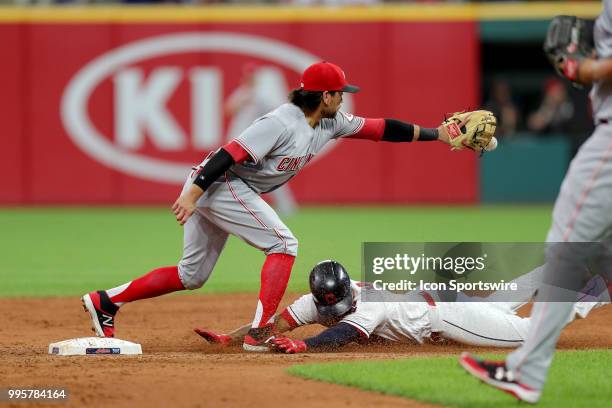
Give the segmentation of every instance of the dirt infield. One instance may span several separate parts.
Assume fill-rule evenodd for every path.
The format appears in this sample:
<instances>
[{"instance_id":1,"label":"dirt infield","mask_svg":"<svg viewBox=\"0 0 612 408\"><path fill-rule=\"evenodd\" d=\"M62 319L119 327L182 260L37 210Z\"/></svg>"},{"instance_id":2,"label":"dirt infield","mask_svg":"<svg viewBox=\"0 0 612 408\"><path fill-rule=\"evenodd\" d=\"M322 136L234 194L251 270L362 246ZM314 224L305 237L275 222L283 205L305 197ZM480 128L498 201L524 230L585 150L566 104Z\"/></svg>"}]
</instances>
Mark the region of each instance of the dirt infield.
<instances>
[{"instance_id":1,"label":"dirt infield","mask_svg":"<svg viewBox=\"0 0 612 408\"><path fill-rule=\"evenodd\" d=\"M244 353L238 346L224 349L207 344L191 330L198 325L223 330L231 329L251 319L257 295L239 295L172 296L125 305L117 318L117 337L141 343L144 354L138 357L106 356L63 357L47 355L48 343L66 339L91 335L88 316L83 312L78 298L19 299L0 299L0 356L0 388L20 386L67 387L70 393L69 403L58 406L180 406L209 407L276 406L287 402L293 407L365 406L422 407L427 405L399 398L289 376L283 371L287 366L300 363L392 358L451 353L467 349L461 346L417 346L401 345L368 347L351 346L338 353L296 355L256 354ZM612 306L593 311L588 319L575 322L565 330L559 344L559 348L612 348ZM296 338L318 331L318 327L296 330Z\"/></svg>"}]
</instances>

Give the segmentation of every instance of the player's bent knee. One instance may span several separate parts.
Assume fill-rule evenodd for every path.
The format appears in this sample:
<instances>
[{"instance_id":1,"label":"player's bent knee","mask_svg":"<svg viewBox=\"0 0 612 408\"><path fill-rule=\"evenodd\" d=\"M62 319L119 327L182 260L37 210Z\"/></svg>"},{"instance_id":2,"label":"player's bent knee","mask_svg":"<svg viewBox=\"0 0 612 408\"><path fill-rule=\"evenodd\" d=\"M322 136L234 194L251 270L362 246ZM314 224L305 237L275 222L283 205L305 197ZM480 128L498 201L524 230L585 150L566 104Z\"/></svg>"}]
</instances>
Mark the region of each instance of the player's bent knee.
<instances>
[{"instance_id":1,"label":"player's bent knee","mask_svg":"<svg viewBox=\"0 0 612 408\"><path fill-rule=\"evenodd\" d=\"M268 248L264 251L267 255L275 253L281 253L294 256L297 256L298 248L298 241L296 237L291 234L282 234L279 238L274 245Z\"/></svg>"},{"instance_id":2,"label":"player's bent knee","mask_svg":"<svg viewBox=\"0 0 612 408\"><path fill-rule=\"evenodd\" d=\"M202 287L207 280L210 275L209 273L203 273L202 268L195 265L185 264L179 263L178 270L179 268L179 277L185 289L192 290Z\"/></svg>"}]
</instances>

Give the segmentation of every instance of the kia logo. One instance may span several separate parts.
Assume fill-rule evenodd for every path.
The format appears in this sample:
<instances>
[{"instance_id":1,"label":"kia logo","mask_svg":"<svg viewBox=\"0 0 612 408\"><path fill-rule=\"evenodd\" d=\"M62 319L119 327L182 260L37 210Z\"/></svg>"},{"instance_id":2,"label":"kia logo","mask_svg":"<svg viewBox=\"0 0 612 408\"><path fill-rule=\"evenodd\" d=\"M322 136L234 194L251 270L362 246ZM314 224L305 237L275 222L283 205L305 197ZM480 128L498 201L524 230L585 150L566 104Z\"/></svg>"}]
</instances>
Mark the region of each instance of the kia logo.
<instances>
[{"instance_id":1,"label":"kia logo","mask_svg":"<svg viewBox=\"0 0 612 408\"><path fill-rule=\"evenodd\" d=\"M153 58L175 54L202 52L220 52L237 54L269 61L301 74L306 67L323 59L289 44L258 36L221 32L195 32L164 35L133 42L110 51L98 57L85 66L71 79L64 92L61 104L61 119L71 140L87 155L109 167L129 175L153 181L182 185L193 163L171 161L138 153L134 151L144 143L145 129L152 145L161 152L181 151L190 147L201 150L212 150L222 144L220 118L223 101L220 68L212 66L195 67L186 73L179 67L160 66L153 69L145 82L142 71L137 64ZM114 87L114 139L102 134L92 122L87 110L88 103L95 89L106 80L112 80ZM177 120L167 108L166 103L183 78L189 82L192 123L189 136L178 124ZM352 101L349 94L344 96L344 108L350 111Z\"/></svg>"}]
</instances>

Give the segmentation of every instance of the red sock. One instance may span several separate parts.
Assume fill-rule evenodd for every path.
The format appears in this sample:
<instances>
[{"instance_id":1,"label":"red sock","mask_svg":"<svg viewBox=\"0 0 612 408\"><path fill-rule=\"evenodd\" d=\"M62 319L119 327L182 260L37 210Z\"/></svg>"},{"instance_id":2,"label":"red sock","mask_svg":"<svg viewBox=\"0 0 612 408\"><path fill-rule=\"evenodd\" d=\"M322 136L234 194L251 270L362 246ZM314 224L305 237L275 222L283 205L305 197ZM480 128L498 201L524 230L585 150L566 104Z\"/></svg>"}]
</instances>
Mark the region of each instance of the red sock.
<instances>
[{"instance_id":1,"label":"red sock","mask_svg":"<svg viewBox=\"0 0 612 408\"><path fill-rule=\"evenodd\" d=\"M153 270L145 275L123 285L106 291L111 301L116 304L120 304L137 300L155 297L176 291L185 289L179 277L177 265L170 267L164 267Z\"/></svg>"},{"instance_id":2,"label":"red sock","mask_svg":"<svg viewBox=\"0 0 612 408\"><path fill-rule=\"evenodd\" d=\"M255 317L252 324L253 328L263 327L274 314L285 292L291 272L295 257L291 255L283 254L271 254L267 256L261 272L261 283L258 304Z\"/></svg>"}]
</instances>

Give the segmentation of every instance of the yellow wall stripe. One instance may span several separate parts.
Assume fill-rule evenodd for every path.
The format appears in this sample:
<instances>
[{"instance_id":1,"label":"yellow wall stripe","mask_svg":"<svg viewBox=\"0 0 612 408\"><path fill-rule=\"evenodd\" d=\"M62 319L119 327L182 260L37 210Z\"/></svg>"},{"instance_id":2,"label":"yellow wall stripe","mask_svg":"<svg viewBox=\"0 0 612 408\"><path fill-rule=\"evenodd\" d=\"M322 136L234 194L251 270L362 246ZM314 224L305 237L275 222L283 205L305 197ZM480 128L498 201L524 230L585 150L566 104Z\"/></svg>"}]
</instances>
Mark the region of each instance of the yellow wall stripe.
<instances>
[{"instance_id":1,"label":"yellow wall stripe","mask_svg":"<svg viewBox=\"0 0 612 408\"><path fill-rule=\"evenodd\" d=\"M451 4L413 4L331 8L327 7L258 6L101 6L23 7L0 7L0 22L73 23L104 22L127 23L199 23L258 22L262 23L277 22L359 22L382 21L459 21L548 19L559 14L576 15L582 17L594 17L602 11L602 2L523 2L515 3Z\"/></svg>"}]
</instances>

